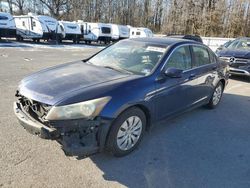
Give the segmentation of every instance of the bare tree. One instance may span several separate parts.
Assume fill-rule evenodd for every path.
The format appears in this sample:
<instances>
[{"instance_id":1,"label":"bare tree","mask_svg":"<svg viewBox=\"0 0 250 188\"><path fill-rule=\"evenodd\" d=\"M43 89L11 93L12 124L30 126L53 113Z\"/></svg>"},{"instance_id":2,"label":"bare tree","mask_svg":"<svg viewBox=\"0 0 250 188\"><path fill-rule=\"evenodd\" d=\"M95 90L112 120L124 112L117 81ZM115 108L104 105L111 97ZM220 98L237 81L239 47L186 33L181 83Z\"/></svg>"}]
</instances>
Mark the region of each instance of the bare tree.
<instances>
[{"instance_id":1,"label":"bare tree","mask_svg":"<svg viewBox=\"0 0 250 188\"><path fill-rule=\"evenodd\" d=\"M13 14L13 0L7 0L7 1L9 8L10 14Z\"/></svg>"},{"instance_id":2,"label":"bare tree","mask_svg":"<svg viewBox=\"0 0 250 188\"><path fill-rule=\"evenodd\" d=\"M14 4L17 8L18 6L19 11L18 14L24 14L24 8L25 0L12 0L12 4Z\"/></svg>"},{"instance_id":3,"label":"bare tree","mask_svg":"<svg viewBox=\"0 0 250 188\"><path fill-rule=\"evenodd\" d=\"M150 27L154 32L184 34L198 34L204 36L239 37L237 36L250 36L250 0L174 0L6 0L9 6L10 13L15 14L22 14L25 12L34 12L40 14L48 13L53 17L60 19L75 20L81 19L87 22L103 22L121 24L126 24L139 27Z\"/></svg>"},{"instance_id":4,"label":"bare tree","mask_svg":"<svg viewBox=\"0 0 250 188\"><path fill-rule=\"evenodd\" d=\"M49 11L51 15L52 16L56 18L60 18L60 14L61 10L63 13L65 10L65 6L67 5L68 1L69 0L40 0L40 2L46 6Z\"/></svg>"}]
</instances>

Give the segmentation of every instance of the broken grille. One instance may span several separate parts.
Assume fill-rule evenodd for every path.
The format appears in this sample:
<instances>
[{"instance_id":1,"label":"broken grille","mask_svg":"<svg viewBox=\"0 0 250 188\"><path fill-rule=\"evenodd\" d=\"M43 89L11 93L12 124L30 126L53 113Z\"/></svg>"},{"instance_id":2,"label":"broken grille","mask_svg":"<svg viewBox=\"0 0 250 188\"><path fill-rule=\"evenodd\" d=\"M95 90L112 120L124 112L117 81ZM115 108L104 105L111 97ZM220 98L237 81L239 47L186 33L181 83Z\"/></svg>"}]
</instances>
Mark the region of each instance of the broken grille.
<instances>
[{"instance_id":1,"label":"broken grille","mask_svg":"<svg viewBox=\"0 0 250 188\"><path fill-rule=\"evenodd\" d=\"M44 104L34 100L32 100L28 98L23 96L19 96L19 99L18 99L22 106L22 107L25 111L26 112L34 118L40 121L44 122L45 120L45 118L52 106L50 105Z\"/></svg>"}]
</instances>

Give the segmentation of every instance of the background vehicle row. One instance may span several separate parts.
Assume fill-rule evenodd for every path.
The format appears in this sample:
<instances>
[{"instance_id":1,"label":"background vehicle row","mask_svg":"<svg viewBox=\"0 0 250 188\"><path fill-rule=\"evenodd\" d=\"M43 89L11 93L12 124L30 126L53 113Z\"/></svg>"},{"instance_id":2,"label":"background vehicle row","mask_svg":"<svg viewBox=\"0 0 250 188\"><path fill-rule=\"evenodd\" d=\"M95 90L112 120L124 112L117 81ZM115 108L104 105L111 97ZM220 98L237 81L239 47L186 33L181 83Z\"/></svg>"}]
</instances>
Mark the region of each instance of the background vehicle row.
<instances>
[{"instance_id":1,"label":"background vehicle row","mask_svg":"<svg viewBox=\"0 0 250 188\"><path fill-rule=\"evenodd\" d=\"M81 41L85 41L86 43L97 42L101 42L105 43L115 42L119 40L128 38L133 37L152 37L153 35L152 30L145 28L134 28L128 25L123 25L103 23L91 23L80 20L72 22L66 21L59 21L51 17L42 15L36 15L29 13L28 15L14 16L8 13L0 12L0 38L2 37L11 38L15 37L19 41L26 39L31 39L35 42L39 42L41 40L56 40L57 42L61 42L64 40L71 40L75 43L79 43Z\"/></svg>"}]
</instances>

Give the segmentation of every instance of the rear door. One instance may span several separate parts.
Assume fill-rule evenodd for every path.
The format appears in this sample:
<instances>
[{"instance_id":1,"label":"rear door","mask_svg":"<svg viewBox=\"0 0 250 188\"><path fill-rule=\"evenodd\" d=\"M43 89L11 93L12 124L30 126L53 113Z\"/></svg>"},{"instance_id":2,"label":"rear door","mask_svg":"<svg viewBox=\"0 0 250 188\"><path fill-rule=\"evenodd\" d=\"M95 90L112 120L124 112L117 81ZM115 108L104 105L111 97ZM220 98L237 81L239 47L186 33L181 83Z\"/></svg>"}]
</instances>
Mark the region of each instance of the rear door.
<instances>
[{"instance_id":1,"label":"rear door","mask_svg":"<svg viewBox=\"0 0 250 188\"><path fill-rule=\"evenodd\" d=\"M214 87L213 84L216 78L218 66L217 61L217 59L213 53L207 48L201 45L192 45L191 49L193 60L193 64L192 66L195 71L196 81L197 79L196 94L196 99L195 103L205 102L203 101L209 100L210 97Z\"/></svg>"}]
</instances>

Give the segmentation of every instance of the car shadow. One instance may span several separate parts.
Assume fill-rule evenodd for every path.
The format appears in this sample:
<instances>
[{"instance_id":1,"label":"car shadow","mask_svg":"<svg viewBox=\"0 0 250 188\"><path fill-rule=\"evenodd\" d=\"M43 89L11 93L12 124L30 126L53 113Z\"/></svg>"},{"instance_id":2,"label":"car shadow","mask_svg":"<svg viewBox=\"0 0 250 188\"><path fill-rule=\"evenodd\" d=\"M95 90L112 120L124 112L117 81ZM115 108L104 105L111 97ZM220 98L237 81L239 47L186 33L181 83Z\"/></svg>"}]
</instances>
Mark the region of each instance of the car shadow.
<instances>
[{"instance_id":1,"label":"car shadow","mask_svg":"<svg viewBox=\"0 0 250 188\"><path fill-rule=\"evenodd\" d=\"M250 82L250 77L244 76L232 75L231 74L230 79L234 80L241 81L248 83Z\"/></svg>"},{"instance_id":2,"label":"car shadow","mask_svg":"<svg viewBox=\"0 0 250 188\"><path fill-rule=\"evenodd\" d=\"M179 187L181 188L188 187L192 188L197 187L211 187L215 188L228 187L250 187L250 149L249 145L250 141L250 117L249 113L250 105L250 97L230 94L224 94L223 99L217 109L209 110L203 107L197 109L170 120L162 122L153 127L150 133L146 133L144 138L138 149L129 155L121 158L117 158L107 154L103 153L89 157L103 173L103 178L108 181L114 181L128 187Z\"/></svg>"}]
</instances>

